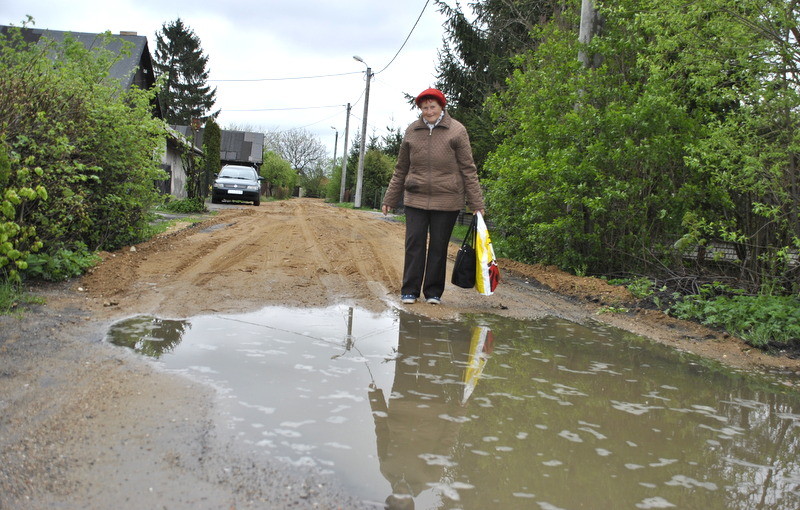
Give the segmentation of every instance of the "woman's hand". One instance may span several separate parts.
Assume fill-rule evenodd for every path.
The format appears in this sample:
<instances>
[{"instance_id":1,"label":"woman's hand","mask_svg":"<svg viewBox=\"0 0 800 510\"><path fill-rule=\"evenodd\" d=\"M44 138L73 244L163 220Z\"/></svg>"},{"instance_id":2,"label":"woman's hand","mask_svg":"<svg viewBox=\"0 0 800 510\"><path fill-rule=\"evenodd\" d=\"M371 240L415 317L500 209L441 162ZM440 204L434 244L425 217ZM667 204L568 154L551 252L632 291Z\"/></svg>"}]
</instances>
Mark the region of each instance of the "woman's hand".
<instances>
[{"instance_id":1,"label":"woman's hand","mask_svg":"<svg viewBox=\"0 0 800 510\"><path fill-rule=\"evenodd\" d=\"M388 214L390 210L389 206L383 204L381 209L384 215L386 215Z\"/></svg>"}]
</instances>

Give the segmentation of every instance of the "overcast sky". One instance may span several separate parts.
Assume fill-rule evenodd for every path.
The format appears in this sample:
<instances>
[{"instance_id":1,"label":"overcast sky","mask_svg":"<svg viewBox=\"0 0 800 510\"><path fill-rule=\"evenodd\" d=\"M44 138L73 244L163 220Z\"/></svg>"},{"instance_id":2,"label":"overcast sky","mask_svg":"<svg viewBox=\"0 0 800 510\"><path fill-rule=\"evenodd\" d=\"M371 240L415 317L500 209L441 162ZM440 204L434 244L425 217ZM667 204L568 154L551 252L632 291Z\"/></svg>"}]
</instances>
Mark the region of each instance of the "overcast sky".
<instances>
[{"instance_id":1,"label":"overcast sky","mask_svg":"<svg viewBox=\"0 0 800 510\"><path fill-rule=\"evenodd\" d=\"M148 37L151 54L155 51L155 35L163 25L180 17L199 37L204 52L209 58L210 84L217 87L217 108L221 109L219 120L222 127L244 127L262 130L304 128L317 135L332 153L337 129L339 133L338 157L342 154L347 102L353 105L350 121L350 143L362 124L366 65L352 59L358 54L376 73L371 84L367 134L385 135L387 126L404 128L418 116L404 100L404 93L416 94L435 83L437 51L442 48L443 20L432 0L227 0L0 0L0 23L20 26L27 14L33 16L35 28L93 33L131 31ZM274 80L351 72L343 76L312 79ZM392 62L410 32L412 37ZM411 32L424 7L424 12L416 28Z\"/></svg>"}]
</instances>

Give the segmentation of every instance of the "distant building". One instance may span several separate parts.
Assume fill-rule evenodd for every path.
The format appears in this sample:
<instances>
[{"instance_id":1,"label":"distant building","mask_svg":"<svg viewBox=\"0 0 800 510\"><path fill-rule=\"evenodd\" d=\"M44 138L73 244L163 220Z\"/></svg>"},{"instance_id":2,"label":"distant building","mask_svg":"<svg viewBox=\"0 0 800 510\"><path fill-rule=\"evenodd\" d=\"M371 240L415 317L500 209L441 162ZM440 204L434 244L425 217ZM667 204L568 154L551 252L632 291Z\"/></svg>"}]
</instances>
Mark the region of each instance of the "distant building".
<instances>
[{"instance_id":1,"label":"distant building","mask_svg":"<svg viewBox=\"0 0 800 510\"><path fill-rule=\"evenodd\" d=\"M252 166L259 170L263 162L263 150L266 136L262 133L225 130L221 130L220 158L222 165L233 164ZM192 138L190 126L171 125L171 128L181 133L188 138ZM195 134L195 146L202 147L204 129L200 128Z\"/></svg>"}]
</instances>

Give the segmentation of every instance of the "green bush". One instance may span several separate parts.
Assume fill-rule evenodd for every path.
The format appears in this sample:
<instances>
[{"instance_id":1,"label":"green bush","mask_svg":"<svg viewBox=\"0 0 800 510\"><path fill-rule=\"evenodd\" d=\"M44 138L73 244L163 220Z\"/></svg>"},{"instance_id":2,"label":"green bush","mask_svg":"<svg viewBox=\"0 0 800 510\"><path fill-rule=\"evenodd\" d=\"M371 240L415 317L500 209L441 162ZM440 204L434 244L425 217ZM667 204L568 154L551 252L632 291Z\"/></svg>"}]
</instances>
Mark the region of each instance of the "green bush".
<instances>
[{"instance_id":1,"label":"green bush","mask_svg":"<svg viewBox=\"0 0 800 510\"><path fill-rule=\"evenodd\" d=\"M389 155L377 148L371 148L365 154L364 167L362 177L362 198L361 205L365 208L380 209L385 192L393 173L396 162L396 157ZM338 202L341 189L341 167L337 165L334 168L325 188L325 199L330 202ZM350 200L354 199L357 178L358 158L358 151L348 161L346 187L350 192Z\"/></svg>"},{"instance_id":2,"label":"green bush","mask_svg":"<svg viewBox=\"0 0 800 510\"><path fill-rule=\"evenodd\" d=\"M260 170L260 174L265 180L267 191L267 196L280 199L289 198L299 179L297 171L293 169L290 163L282 158L276 153L265 148L263 155L263 162Z\"/></svg>"},{"instance_id":3,"label":"green bush","mask_svg":"<svg viewBox=\"0 0 800 510\"><path fill-rule=\"evenodd\" d=\"M221 144L221 129L212 116L205 123L202 143L204 152L203 161L204 174L202 177L202 191L201 196L206 197L213 183L215 175L219 173L221 166L220 150Z\"/></svg>"},{"instance_id":4,"label":"green bush","mask_svg":"<svg viewBox=\"0 0 800 510\"><path fill-rule=\"evenodd\" d=\"M363 179L362 186L362 207L370 207L376 209L380 209L385 191L391 179L397 159L376 149L365 152Z\"/></svg>"},{"instance_id":5,"label":"green bush","mask_svg":"<svg viewBox=\"0 0 800 510\"><path fill-rule=\"evenodd\" d=\"M121 90L119 84L109 78L109 69L122 56L102 48L112 40L110 34L101 37L93 50L88 50L79 42L69 39L60 44L43 42L38 45L25 43L18 30L11 30L8 37L0 37L0 143L0 278L17 281L28 268L29 254L40 252L44 257L30 259L35 261L70 259L66 254L102 249L111 250L140 241L147 224L147 212L160 198L152 182L166 177L158 166L165 133L164 122L153 118L151 109L156 91Z\"/></svg>"},{"instance_id":6,"label":"green bush","mask_svg":"<svg viewBox=\"0 0 800 510\"><path fill-rule=\"evenodd\" d=\"M485 163L487 199L494 224L505 234L510 257L523 261L551 264L572 272L594 274L634 270L667 256L658 244L679 235L686 202L680 194L686 177L682 170L683 148L695 130L683 109L670 101L670 91L647 81L646 70L637 65L641 48L626 43L627 32L612 25L623 21L610 17L608 34L594 43L619 46L593 49L608 52L601 68L585 70L575 57L578 51L575 34L555 24L542 30L543 44L517 60L520 68L509 80L507 90L488 101L502 141Z\"/></svg>"},{"instance_id":7,"label":"green bush","mask_svg":"<svg viewBox=\"0 0 800 510\"><path fill-rule=\"evenodd\" d=\"M791 296L765 296L725 295L709 297L707 293L685 296L678 299L669 310L669 314L682 319L695 320L709 326L722 328L732 334L744 340L749 344L759 348L776 347L800 347L800 300Z\"/></svg>"},{"instance_id":8,"label":"green bush","mask_svg":"<svg viewBox=\"0 0 800 510\"><path fill-rule=\"evenodd\" d=\"M54 281L60 281L79 276L99 262L100 258L97 254L87 251L84 246L83 250L73 251L61 248L53 253L30 254L27 259L27 265L26 276L41 280Z\"/></svg>"},{"instance_id":9,"label":"green bush","mask_svg":"<svg viewBox=\"0 0 800 510\"><path fill-rule=\"evenodd\" d=\"M648 278L642 277L636 277L634 278L627 278L609 279L608 283L612 285L621 285L626 287L635 299L646 299L651 297L656 293L655 282Z\"/></svg>"},{"instance_id":10,"label":"green bush","mask_svg":"<svg viewBox=\"0 0 800 510\"><path fill-rule=\"evenodd\" d=\"M170 212L182 214L206 213L208 211L202 198L197 197L195 198L191 198L175 200L166 203L162 208Z\"/></svg>"},{"instance_id":11,"label":"green bush","mask_svg":"<svg viewBox=\"0 0 800 510\"><path fill-rule=\"evenodd\" d=\"M796 19L796 4L784 2L765 3L752 0L709 0L705 2L622 0L596 3L603 19L603 30L584 48L576 38L579 2L572 2L565 12L531 31L531 49L514 58L515 70L501 90L486 101L498 147L487 157L484 169L488 208L496 225L506 236L509 255L518 260L556 265L565 270L593 274L683 272L683 252L698 245L724 242L736 247L740 267L719 267L720 276L736 274L741 284L759 293L797 293L798 283L792 259L800 247L800 189L797 185L797 159L800 92L796 84L800 61L792 56L797 42L791 29ZM581 49L594 56L592 65L584 68L575 57Z\"/></svg>"}]
</instances>

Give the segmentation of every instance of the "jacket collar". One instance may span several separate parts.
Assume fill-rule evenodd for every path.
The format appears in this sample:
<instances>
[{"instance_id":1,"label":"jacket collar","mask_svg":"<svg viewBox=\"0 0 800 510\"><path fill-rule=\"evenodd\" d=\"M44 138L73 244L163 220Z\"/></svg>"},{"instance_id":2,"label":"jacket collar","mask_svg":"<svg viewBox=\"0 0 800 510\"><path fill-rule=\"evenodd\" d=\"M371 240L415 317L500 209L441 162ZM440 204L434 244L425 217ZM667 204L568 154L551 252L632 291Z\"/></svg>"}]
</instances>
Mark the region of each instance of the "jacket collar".
<instances>
[{"instance_id":1,"label":"jacket collar","mask_svg":"<svg viewBox=\"0 0 800 510\"><path fill-rule=\"evenodd\" d=\"M449 115L445 109L444 115L439 123L436 127L450 128L452 119ZM424 129L428 130L429 128L423 119L421 115L413 125L413 130Z\"/></svg>"}]
</instances>

